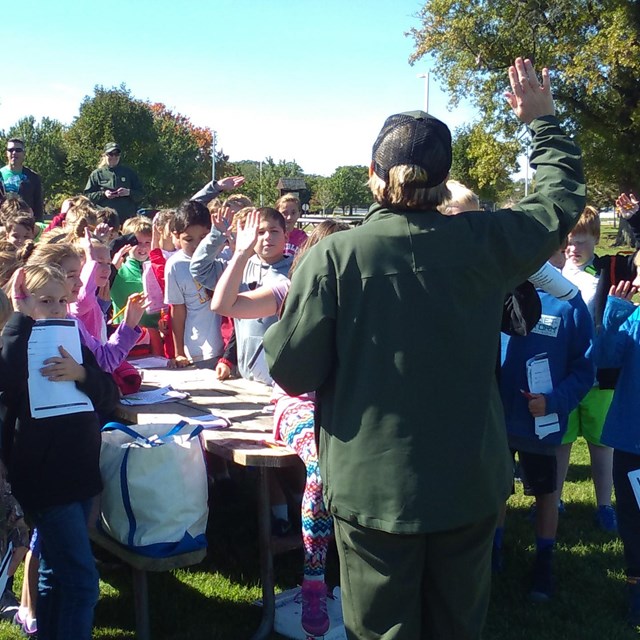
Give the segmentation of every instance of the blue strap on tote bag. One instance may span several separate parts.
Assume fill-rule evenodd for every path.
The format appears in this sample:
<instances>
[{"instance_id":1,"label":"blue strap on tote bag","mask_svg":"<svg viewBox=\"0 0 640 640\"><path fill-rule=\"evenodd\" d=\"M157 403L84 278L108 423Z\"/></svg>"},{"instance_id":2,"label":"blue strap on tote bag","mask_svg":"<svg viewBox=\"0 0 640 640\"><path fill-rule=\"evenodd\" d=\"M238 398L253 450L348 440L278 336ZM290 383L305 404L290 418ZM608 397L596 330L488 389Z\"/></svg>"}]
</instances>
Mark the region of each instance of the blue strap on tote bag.
<instances>
[{"instance_id":1,"label":"blue strap on tote bag","mask_svg":"<svg viewBox=\"0 0 640 640\"><path fill-rule=\"evenodd\" d=\"M100 528L105 533L138 554L150 557L167 557L201 549L207 547L206 530L208 515L208 493L206 468L199 434L203 429L202 425L195 426L182 422L175 425L139 425L129 426L113 422L103 426L100 464L104 487L101 499Z\"/></svg>"}]
</instances>

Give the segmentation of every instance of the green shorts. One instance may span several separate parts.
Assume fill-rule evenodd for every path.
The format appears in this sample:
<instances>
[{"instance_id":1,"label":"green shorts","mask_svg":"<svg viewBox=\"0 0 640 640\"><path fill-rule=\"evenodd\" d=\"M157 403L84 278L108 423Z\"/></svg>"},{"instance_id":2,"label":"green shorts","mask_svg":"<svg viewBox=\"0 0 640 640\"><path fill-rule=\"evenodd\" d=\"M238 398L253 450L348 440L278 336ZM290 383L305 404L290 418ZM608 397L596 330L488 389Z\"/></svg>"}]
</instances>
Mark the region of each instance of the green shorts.
<instances>
[{"instance_id":1,"label":"green shorts","mask_svg":"<svg viewBox=\"0 0 640 640\"><path fill-rule=\"evenodd\" d=\"M561 444L573 443L581 435L590 443L601 446L601 437L604 424L614 393L614 389L601 389L595 385L587 394L575 410L571 412L568 418L567 430Z\"/></svg>"}]
</instances>

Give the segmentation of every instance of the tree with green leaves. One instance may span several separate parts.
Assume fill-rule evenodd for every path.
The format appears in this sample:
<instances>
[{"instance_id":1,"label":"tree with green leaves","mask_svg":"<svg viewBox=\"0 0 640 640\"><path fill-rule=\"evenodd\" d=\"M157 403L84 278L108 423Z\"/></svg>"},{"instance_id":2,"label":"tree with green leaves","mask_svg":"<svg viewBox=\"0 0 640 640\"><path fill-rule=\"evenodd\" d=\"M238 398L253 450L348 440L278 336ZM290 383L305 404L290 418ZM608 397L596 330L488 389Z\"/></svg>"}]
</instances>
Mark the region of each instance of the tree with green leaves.
<instances>
[{"instance_id":1,"label":"tree with green leaves","mask_svg":"<svg viewBox=\"0 0 640 640\"><path fill-rule=\"evenodd\" d=\"M333 193L333 201L335 205L341 207L344 213L348 208L350 214L352 214L354 208L365 207L369 205L372 201L371 194L367 186L368 178L368 168L361 165L354 165L352 166L342 166L337 168L332 175L330 179L331 188Z\"/></svg>"},{"instance_id":2,"label":"tree with green leaves","mask_svg":"<svg viewBox=\"0 0 640 640\"><path fill-rule=\"evenodd\" d=\"M304 177L303 169L294 161L280 160L276 163L270 155L264 161L246 160L232 163L227 172L232 171L231 175L241 175L245 177L245 183L241 189L242 193L248 196L256 206L273 206L280 195L277 188L278 181L282 178Z\"/></svg>"},{"instance_id":3,"label":"tree with green leaves","mask_svg":"<svg viewBox=\"0 0 640 640\"><path fill-rule=\"evenodd\" d=\"M122 163L132 167L137 173L146 190L160 157L158 140L152 112L147 103L134 98L126 87L122 85L118 88L107 89L101 86L95 87L94 95L85 97L80 107L79 113L70 126L65 137L68 156L67 173L76 193L81 193L91 172L96 168L106 143L114 140L120 145L123 153Z\"/></svg>"},{"instance_id":4,"label":"tree with green leaves","mask_svg":"<svg viewBox=\"0 0 640 640\"><path fill-rule=\"evenodd\" d=\"M548 67L551 72L557 111L568 129L582 147L591 200L598 205L609 201L614 193L638 188L640 180L640 155L637 150L640 128L640 5L636 0L612 0L608 2L594 2L590 0L532 0L481 2L469 0L428 0L419 14L422 26L411 31L416 46L410 62L415 62L428 55L434 59L433 73L448 91L454 105L466 97L480 112L482 125L489 130L498 132L506 139L515 139L519 124L511 115L502 95L506 87L506 70L517 56L526 56L533 60L537 68Z\"/></svg>"},{"instance_id":5,"label":"tree with green leaves","mask_svg":"<svg viewBox=\"0 0 640 640\"><path fill-rule=\"evenodd\" d=\"M455 130L452 143L453 159L450 174L453 179L457 180L475 192L484 201L496 202L500 201L513 191L513 182L509 176L517 170L517 157L519 150L519 143L515 141L501 141L498 136L488 131L479 123L461 127Z\"/></svg>"}]
</instances>

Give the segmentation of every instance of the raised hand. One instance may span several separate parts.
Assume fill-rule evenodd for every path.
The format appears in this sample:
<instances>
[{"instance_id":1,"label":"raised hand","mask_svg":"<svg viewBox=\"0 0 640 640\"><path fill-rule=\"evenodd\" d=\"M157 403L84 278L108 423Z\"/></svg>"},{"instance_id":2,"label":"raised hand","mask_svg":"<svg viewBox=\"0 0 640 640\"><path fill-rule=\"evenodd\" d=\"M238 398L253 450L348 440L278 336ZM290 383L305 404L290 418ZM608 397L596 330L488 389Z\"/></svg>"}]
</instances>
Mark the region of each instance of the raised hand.
<instances>
[{"instance_id":1,"label":"raised hand","mask_svg":"<svg viewBox=\"0 0 640 640\"><path fill-rule=\"evenodd\" d=\"M236 253L252 251L256 243L258 235L258 230L260 222L260 216L257 210L255 209L249 212L243 223L239 222L235 240L235 251Z\"/></svg>"},{"instance_id":2,"label":"raised hand","mask_svg":"<svg viewBox=\"0 0 640 640\"><path fill-rule=\"evenodd\" d=\"M622 193L615 201L616 208L622 217L626 219L630 218L637 213L640 208L640 203L633 193L628 194Z\"/></svg>"},{"instance_id":3,"label":"raised hand","mask_svg":"<svg viewBox=\"0 0 640 640\"><path fill-rule=\"evenodd\" d=\"M129 244L126 244L118 250L112 259L112 263L118 271L122 265L126 256L131 250L133 246Z\"/></svg>"},{"instance_id":4,"label":"raised hand","mask_svg":"<svg viewBox=\"0 0 640 640\"><path fill-rule=\"evenodd\" d=\"M225 206L217 209L211 215L211 220L214 227L223 234L228 234L232 223L234 214L231 207Z\"/></svg>"},{"instance_id":5,"label":"raised hand","mask_svg":"<svg viewBox=\"0 0 640 640\"><path fill-rule=\"evenodd\" d=\"M637 293L638 289L631 282L627 281L621 281L616 284L610 287L609 294L610 296L615 297L629 301L631 301L632 297Z\"/></svg>"},{"instance_id":6,"label":"raised hand","mask_svg":"<svg viewBox=\"0 0 640 640\"><path fill-rule=\"evenodd\" d=\"M547 68L542 68L542 84L539 83L534 67L529 59L516 58L514 65L509 68L509 76L512 92L505 92L505 96L516 115L523 123L528 124L534 119L543 116L556 114L551 89L549 73Z\"/></svg>"},{"instance_id":7,"label":"raised hand","mask_svg":"<svg viewBox=\"0 0 640 640\"><path fill-rule=\"evenodd\" d=\"M145 311L150 304L143 293L134 293L129 296L127 302L124 313L124 322L128 327L133 328L137 327Z\"/></svg>"},{"instance_id":8,"label":"raised hand","mask_svg":"<svg viewBox=\"0 0 640 640\"><path fill-rule=\"evenodd\" d=\"M243 185L246 179L242 176L231 176L216 181L219 188L224 192L232 190L237 188Z\"/></svg>"},{"instance_id":9,"label":"raised hand","mask_svg":"<svg viewBox=\"0 0 640 640\"><path fill-rule=\"evenodd\" d=\"M23 268L19 268L14 277L11 290L11 297L14 310L30 317L34 318L35 308L35 300L25 285L25 273Z\"/></svg>"}]
</instances>

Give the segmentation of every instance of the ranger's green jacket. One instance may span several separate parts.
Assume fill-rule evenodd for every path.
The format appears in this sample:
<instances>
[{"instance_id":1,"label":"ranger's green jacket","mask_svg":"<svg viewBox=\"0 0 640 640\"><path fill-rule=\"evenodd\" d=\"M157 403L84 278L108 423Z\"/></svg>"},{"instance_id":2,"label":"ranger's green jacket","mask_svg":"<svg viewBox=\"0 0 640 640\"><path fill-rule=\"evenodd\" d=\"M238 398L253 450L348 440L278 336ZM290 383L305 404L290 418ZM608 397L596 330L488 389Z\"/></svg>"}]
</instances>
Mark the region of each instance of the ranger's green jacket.
<instances>
[{"instance_id":1,"label":"ranger's green jacket","mask_svg":"<svg viewBox=\"0 0 640 640\"><path fill-rule=\"evenodd\" d=\"M136 215L136 211L144 196L143 187L137 175L131 168L119 164L112 168L107 166L94 170L91 174L83 193L95 204L101 207L111 207L117 211L121 224L127 219ZM110 199L106 197L106 190L116 190L122 187L130 190L130 196L114 198Z\"/></svg>"},{"instance_id":2,"label":"ranger's green jacket","mask_svg":"<svg viewBox=\"0 0 640 640\"><path fill-rule=\"evenodd\" d=\"M491 516L504 502L511 487L511 467L495 370L504 295L542 265L575 223L585 205L585 188L580 151L560 128L554 116L534 120L531 163L536 167L536 191L512 209L489 213L475 212L449 217L434 211L391 211L374 204L361 227L327 237L309 251L296 271L281 320L269 329L263 342L273 377L290 395L317 389L320 467L330 512L369 528L396 533L415 533L452 529Z\"/></svg>"}]
</instances>

